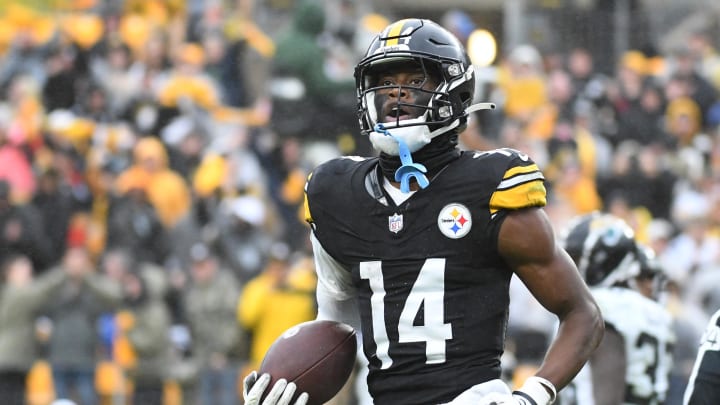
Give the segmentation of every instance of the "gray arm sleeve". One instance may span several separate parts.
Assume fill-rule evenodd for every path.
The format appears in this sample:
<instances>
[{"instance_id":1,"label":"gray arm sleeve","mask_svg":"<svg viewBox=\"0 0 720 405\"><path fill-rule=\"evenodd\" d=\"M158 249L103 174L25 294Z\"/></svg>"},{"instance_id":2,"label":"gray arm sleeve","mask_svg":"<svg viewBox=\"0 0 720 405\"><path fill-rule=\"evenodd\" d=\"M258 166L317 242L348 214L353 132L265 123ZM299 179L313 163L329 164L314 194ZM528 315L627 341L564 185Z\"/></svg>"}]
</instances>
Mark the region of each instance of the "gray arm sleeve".
<instances>
[{"instance_id":1,"label":"gray arm sleeve","mask_svg":"<svg viewBox=\"0 0 720 405\"><path fill-rule=\"evenodd\" d=\"M351 271L327 253L315 236L311 233L311 239L318 282L316 293L318 305L318 312L317 319L333 320L345 323L360 331L360 321L356 298L356 291L352 283Z\"/></svg>"}]
</instances>

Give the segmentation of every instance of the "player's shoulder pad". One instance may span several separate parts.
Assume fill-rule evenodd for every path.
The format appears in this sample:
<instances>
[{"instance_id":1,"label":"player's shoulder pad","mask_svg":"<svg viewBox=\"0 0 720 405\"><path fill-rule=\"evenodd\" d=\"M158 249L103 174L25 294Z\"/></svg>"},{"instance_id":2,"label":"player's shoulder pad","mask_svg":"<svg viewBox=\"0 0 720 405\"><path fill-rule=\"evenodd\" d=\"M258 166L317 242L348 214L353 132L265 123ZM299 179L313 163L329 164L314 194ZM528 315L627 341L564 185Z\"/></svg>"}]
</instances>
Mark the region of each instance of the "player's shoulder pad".
<instances>
[{"instance_id":1,"label":"player's shoulder pad","mask_svg":"<svg viewBox=\"0 0 720 405\"><path fill-rule=\"evenodd\" d=\"M323 199L322 195L328 191L337 190L339 185L348 185L350 177L361 165L366 164L373 158L369 158L357 156L344 156L329 160L317 166L308 176L305 186L304 217L308 223L312 223L313 221L310 211L310 200Z\"/></svg>"},{"instance_id":2,"label":"player's shoulder pad","mask_svg":"<svg viewBox=\"0 0 720 405\"><path fill-rule=\"evenodd\" d=\"M535 162L526 154L512 148L501 148L488 151L474 153L473 158L486 162L492 169L497 181L497 185L491 196L489 204L491 214L504 209L512 210L529 207L541 207L547 205L546 192L544 184L544 176Z\"/></svg>"},{"instance_id":3,"label":"player's shoulder pad","mask_svg":"<svg viewBox=\"0 0 720 405\"><path fill-rule=\"evenodd\" d=\"M310 190L313 192L322 190L327 187L337 187L337 181L348 175L358 168L363 163L373 158L368 158L357 156L344 156L329 160L317 166L309 175L306 184L306 193Z\"/></svg>"}]
</instances>

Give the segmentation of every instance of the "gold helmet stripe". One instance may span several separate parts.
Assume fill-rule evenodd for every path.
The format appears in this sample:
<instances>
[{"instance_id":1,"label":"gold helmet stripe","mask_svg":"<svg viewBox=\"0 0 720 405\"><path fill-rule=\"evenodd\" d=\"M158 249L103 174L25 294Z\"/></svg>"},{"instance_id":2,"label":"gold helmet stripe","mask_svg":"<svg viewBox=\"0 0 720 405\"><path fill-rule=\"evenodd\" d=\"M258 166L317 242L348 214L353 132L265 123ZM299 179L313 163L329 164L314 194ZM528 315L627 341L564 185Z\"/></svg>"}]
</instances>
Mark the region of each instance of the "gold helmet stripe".
<instances>
[{"instance_id":1,"label":"gold helmet stripe","mask_svg":"<svg viewBox=\"0 0 720 405\"><path fill-rule=\"evenodd\" d=\"M403 19L392 24L387 35L388 38L386 42L385 46L390 46L398 44L400 34L404 25L409 19Z\"/></svg>"}]
</instances>

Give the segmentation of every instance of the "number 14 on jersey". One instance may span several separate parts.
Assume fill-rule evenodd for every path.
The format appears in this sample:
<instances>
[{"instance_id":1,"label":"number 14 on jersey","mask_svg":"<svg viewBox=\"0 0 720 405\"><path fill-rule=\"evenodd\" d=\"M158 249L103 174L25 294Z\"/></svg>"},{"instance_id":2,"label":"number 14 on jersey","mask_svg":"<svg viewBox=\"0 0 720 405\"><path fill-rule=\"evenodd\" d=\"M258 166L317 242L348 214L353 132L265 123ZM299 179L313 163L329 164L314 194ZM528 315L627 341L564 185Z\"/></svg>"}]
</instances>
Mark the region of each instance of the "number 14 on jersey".
<instances>
[{"instance_id":1,"label":"number 14 on jersey","mask_svg":"<svg viewBox=\"0 0 720 405\"><path fill-rule=\"evenodd\" d=\"M450 323L444 323L444 297L445 259L432 258L425 261L411 290L403 306L397 325L399 343L426 342L426 364L439 364L446 362L446 341L452 339L452 328ZM361 262L359 268L361 277L368 280L372 293L370 301L372 318L373 336L376 346L376 356L381 362L381 369L387 369L393 364L389 352L390 344L385 321L385 298L386 294L381 261ZM424 316L423 325L415 325L414 320L422 307Z\"/></svg>"}]
</instances>

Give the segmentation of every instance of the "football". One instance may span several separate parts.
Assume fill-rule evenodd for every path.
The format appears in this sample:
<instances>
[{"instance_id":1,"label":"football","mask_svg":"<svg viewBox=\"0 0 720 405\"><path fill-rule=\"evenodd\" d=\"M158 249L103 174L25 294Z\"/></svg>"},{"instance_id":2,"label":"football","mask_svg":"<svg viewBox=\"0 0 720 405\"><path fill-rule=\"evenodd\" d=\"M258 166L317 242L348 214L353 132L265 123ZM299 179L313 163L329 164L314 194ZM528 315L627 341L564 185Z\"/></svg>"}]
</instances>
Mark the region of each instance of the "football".
<instances>
[{"instance_id":1,"label":"football","mask_svg":"<svg viewBox=\"0 0 720 405\"><path fill-rule=\"evenodd\" d=\"M336 395L346 382L354 368L357 348L356 333L352 327L343 323L326 320L315 320L296 325L284 332L271 346L266 353L258 373L269 373L272 379L265 394L267 394L276 381L282 378L295 383L298 388L291 404L296 400L300 393L306 392L310 395L308 405L320 405L328 401Z\"/></svg>"}]
</instances>

